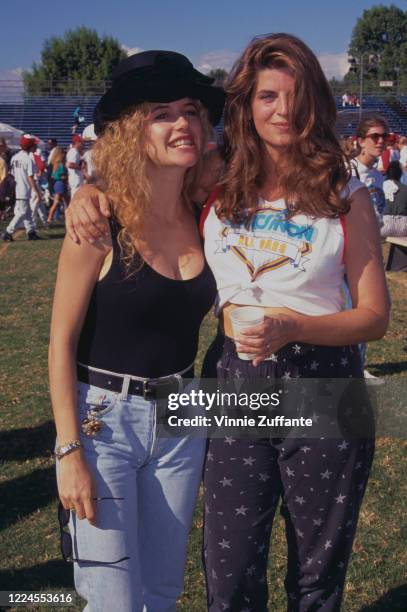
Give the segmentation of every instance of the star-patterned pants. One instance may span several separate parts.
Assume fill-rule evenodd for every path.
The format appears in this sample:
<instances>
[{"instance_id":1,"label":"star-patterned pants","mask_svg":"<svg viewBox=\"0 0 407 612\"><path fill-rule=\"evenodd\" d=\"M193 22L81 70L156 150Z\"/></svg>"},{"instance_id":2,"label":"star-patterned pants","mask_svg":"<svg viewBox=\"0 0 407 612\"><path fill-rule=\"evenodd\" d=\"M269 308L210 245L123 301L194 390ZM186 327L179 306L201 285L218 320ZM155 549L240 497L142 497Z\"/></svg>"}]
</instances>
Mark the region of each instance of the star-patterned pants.
<instances>
[{"instance_id":1,"label":"star-patterned pants","mask_svg":"<svg viewBox=\"0 0 407 612\"><path fill-rule=\"evenodd\" d=\"M351 552L359 513L374 453L374 439L302 438L278 438L246 439L229 437L209 439L204 475L205 497L204 556L208 595L208 609L212 612L266 612L268 599L267 572L269 549L273 520L280 498L282 515L285 521L288 550L288 563L285 584L290 612L339 611L347 566ZM275 361L268 361L255 368L249 362L238 359L232 340L218 337L208 353L203 374L213 378L216 370L221 381L233 378L237 367L241 376L282 378L286 375L301 377L362 377L358 347L325 347L300 344L286 346L277 353Z\"/></svg>"}]
</instances>

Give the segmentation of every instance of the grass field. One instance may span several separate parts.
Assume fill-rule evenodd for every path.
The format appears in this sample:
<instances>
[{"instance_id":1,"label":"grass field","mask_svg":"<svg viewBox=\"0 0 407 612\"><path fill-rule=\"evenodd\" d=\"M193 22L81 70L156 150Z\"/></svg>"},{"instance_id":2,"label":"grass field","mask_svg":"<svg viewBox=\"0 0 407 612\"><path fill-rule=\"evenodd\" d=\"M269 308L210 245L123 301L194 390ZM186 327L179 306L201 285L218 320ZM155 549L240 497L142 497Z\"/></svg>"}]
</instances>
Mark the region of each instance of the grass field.
<instances>
[{"instance_id":1,"label":"grass field","mask_svg":"<svg viewBox=\"0 0 407 612\"><path fill-rule=\"evenodd\" d=\"M50 310L57 259L64 231L60 226L42 234L46 239L37 243L27 242L22 232L13 244L0 244L1 345L0 370L0 590L60 591L73 589L72 567L61 560L59 552L59 533L56 518L56 493L53 456L54 432L51 417L47 378L47 347ZM372 473L364 503L347 580L344 607L345 612L376 612L403 611L407 610L406 561L407 526L405 520L406 444L400 439L379 439ZM393 315L390 329L384 339L369 346L366 366L373 374L389 377L407 377L407 274L391 273L388 277L393 303ZM199 503L191 535L184 594L178 603L181 612L205 612L204 580L200 560L202 518ZM285 611L285 596L283 586L286 558L282 520L278 517L274 531L269 574L270 610L281 612ZM198 366L214 332L215 320L209 315L202 329ZM83 608L79 603L69 609L78 610Z\"/></svg>"}]
</instances>

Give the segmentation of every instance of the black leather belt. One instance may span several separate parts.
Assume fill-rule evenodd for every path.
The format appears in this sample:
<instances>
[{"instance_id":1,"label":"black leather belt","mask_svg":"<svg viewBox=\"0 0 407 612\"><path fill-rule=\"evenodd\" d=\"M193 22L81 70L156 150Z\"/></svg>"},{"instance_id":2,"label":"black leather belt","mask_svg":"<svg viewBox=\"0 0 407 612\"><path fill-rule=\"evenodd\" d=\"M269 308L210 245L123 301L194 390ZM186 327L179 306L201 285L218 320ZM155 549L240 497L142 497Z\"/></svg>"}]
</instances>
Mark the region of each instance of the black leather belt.
<instances>
[{"instance_id":1,"label":"black leather belt","mask_svg":"<svg viewBox=\"0 0 407 612\"><path fill-rule=\"evenodd\" d=\"M181 375L173 375L156 379L148 378L139 380L131 378L129 383L128 394L140 396L147 400L161 399L172 393L178 393L182 392L183 386L182 378L193 378L193 367ZM84 366L77 364L77 376L79 381L85 383L108 390L121 393L125 376L114 374L108 374L91 370Z\"/></svg>"}]
</instances>

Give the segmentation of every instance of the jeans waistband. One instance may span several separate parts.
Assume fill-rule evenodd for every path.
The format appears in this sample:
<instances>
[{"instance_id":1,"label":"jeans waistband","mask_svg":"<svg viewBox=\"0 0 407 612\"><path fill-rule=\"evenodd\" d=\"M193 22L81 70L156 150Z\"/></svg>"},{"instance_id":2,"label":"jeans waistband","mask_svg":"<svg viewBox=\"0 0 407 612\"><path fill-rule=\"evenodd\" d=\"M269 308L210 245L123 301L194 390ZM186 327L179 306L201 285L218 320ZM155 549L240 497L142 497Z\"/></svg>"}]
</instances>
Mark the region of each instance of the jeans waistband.
<instances>
[{"instance_id":1,"label":"jeans waistband","mask_svg":"<svg viewBox=\"0 0 407 612\"><path fill-rule=\"evenodd\" d=\"M79 381L112 391L121 393L121 397L125 398L128 394L142 396L146 401L162 398L171 393L180 393L183 388L183 378L193 377L193 363L186 368L179 372L162 377L152 378L144 378L126 374L117 373L78 363L77 366L77 376Z\"/></svg>"}]
</instances>

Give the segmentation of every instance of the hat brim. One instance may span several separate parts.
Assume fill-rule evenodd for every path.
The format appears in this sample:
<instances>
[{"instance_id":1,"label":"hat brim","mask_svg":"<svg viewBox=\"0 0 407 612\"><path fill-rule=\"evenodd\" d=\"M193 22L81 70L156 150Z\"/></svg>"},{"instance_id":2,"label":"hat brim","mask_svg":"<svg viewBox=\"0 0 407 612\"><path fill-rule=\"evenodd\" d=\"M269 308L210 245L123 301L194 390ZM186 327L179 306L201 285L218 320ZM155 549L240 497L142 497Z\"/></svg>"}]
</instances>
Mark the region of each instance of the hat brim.
<instances>
[{"instance_id":1,"label":"hat brim","mask_svg":"<svg viewBox=\"0 0 407 612\"><path fill-rule=\"evenodd\" d=\"M139 79L127 79L112 86L110 90L104 94L96 106L93 115L96 135L102 133L106 124L119 118L122 113L133 106L146 102L170 102L187 97L199 100L208 111L209 119L212 125L217 125L221 119L225 100L225 94L222 88L209 85L198 80L194 82L189 79L171 79L162 79L158 82L146 82L142 86Z\"/></svg>"}]
</instances>

